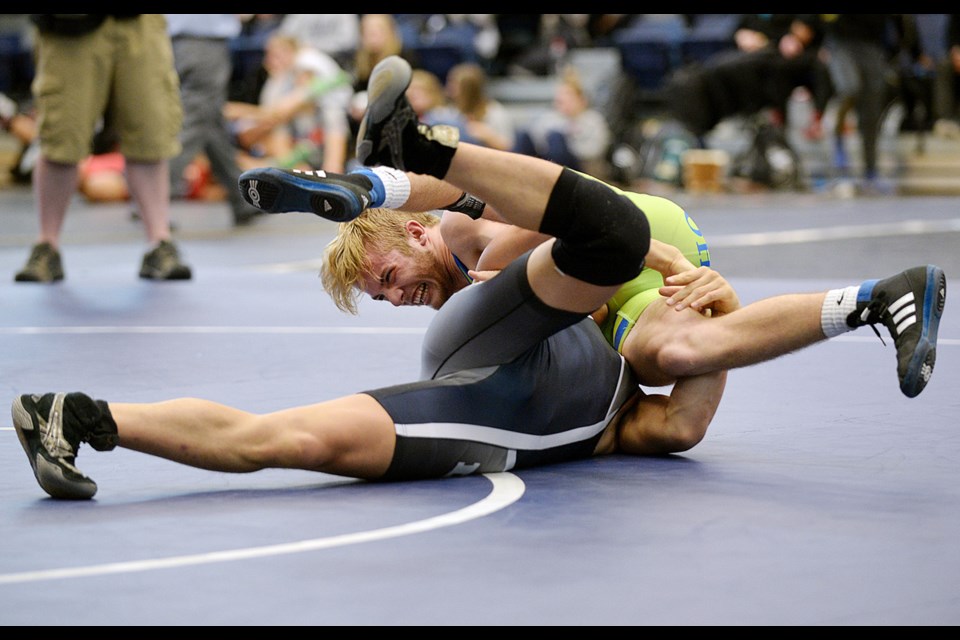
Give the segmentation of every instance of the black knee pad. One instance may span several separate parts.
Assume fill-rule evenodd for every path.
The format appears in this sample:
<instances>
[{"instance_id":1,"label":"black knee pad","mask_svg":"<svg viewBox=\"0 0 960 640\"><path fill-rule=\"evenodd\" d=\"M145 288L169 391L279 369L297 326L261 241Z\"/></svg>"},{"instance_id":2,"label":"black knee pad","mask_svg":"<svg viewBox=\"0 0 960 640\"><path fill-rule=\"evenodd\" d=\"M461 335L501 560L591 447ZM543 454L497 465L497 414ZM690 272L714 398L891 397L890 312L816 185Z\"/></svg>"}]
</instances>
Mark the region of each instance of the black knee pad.
<instances>
[{"instance_id":1,"label":"black knee pad","mask_svg":"<svg viewBox=\"0 0 960 640\"><path fill-rule=\"evenodd\" d=\"M550 196L539 230L556 238L552 251L553 259L563 273L597 286L610 286L626 282L637 276L643 268L650 241L650 227L646 215L637 205L604 183L584 176L568 169L564 169Z\"/></svg>"}]
</instances>

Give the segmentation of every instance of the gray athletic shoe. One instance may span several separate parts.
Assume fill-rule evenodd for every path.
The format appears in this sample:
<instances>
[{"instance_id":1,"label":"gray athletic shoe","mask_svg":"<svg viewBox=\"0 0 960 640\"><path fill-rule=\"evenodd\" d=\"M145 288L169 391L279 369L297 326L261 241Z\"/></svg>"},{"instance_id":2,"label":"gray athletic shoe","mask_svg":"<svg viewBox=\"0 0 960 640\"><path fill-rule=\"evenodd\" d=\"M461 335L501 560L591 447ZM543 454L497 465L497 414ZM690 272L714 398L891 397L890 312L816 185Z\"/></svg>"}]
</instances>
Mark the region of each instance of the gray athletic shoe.
<instances>
[{"instance_id":1,"label":"gray athletic shoe","mask_svg":"<svg viewBox=\"0 0 960 640\"><path fill-rule=\"evenodd\" d=\"M97 491L96 483L80 471L74 464L81 437L70 425L65 426L64 413L65 393L48 393L43 395L22 395L13 402L12 409L13 423L20 441L33 469L36 478L42 488L52 497L64 499L91 499Z\"/></svg>"},{"instance_id":2,"label":"gray athletic shoe","mask_svg":"<svg viewBox=\"0 0 960 640\"><path fill-rule=\"evenodd\" d=\"M405 93L411 81L412 71L409 62L398 56L392 56L383 60L374 67L368 85L368 107L359 127L356 154L358 161L367 166L384 165L411 172L429 175L442 179L446 174L459 141L459 129L448 125L429 126L418 122L417 116L406 98Z\"/></svg>"},{"instance_id":3,"label":"gray athletic shoe","mask_svg":"<svg viewBox=\"0 0 960 640\"><path fill-rule=\"evenodd\" d=\"M192 276L192 269L187 265L182 263L176 246L168 240L163 240L156 247L144 255L139 275L142 279L161 280L189 280Z\"/></svg>"},{"instance_id":4,"label":"gray athletic shoe","mask_svg":"<svg viewBox=\"0 0 960 640\"><path fill-rule=\"evenodd\" d=\"M30 282L49 283L63 280L64 276L60 254L50 243L44 242L33 246L27 262L23 269L15 275L15 282Z\"/></svg>"}]
</instances>

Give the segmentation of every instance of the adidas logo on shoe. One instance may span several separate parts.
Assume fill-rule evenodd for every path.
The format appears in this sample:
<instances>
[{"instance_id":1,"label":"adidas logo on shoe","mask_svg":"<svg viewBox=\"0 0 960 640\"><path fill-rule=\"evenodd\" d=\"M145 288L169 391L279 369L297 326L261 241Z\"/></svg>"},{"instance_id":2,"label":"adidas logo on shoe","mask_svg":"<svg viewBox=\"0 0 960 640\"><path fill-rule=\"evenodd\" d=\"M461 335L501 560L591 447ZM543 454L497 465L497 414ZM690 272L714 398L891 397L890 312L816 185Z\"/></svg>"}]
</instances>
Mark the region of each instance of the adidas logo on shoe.
<instances>
[{"instance_id":1,"label":"adidas logo on shoe","mask_svg":"<svg viewBox=\"0 0 960 640\"><path fill-rule=\"evenodd\" d=\"M901 391L908 397L913 398L921 393L931 378L936 360L936 347L939 322L945 305L946 289L946 277L942 269L932 264L910 269L884 280L874 282L869 293L869 300L863 302L847 321L852 326L874 325L881 322L888 329L897 350L898 370Z\"/></svg>"}]
</instances>

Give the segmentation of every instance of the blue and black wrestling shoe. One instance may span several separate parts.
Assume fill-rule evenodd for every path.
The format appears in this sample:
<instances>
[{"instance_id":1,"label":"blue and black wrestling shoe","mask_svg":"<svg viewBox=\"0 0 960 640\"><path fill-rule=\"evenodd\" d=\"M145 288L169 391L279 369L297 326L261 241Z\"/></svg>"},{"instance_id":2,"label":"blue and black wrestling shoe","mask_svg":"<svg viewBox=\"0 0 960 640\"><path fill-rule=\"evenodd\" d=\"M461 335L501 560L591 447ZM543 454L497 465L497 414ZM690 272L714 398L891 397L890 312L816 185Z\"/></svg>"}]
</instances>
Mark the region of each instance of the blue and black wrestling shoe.
<instances>
[{"instance_id":1,"label":"blue and black wrestling shoe","mask_svg":"<svg viewBox=\"0 0 960 640\"><path fill-rule=\"evenodd\" d=\"M913 398L921 393L931 378L935 364L938 327L944 309L946 294L946 276L942 269L934 265L926 265L912 268L882 280L871 280L863 283L859 290L856 310L847 317L847 324L853 328L870 324L879 337L879 332L874 325L881 322L887 328L894 341L897 352L900 389L908 397Z\"/></svg>"},{"instance_id":2,"label":"blue and black wrestling shoe","mask_svg":"<svg viewBox=\"0 0 960 640\"><path fill-rule=\"evenodd\" d=\"M354 219L368 208L380 206L384 202L385 192L382 181L371 170L363 169L347 174L335 174L318 170L312 171L291 170L269 167L249 170L241 174L238 185L243 198L253 206L267 213L310 212L333 222L346 222Z\"/></svg>"}]
</instances>

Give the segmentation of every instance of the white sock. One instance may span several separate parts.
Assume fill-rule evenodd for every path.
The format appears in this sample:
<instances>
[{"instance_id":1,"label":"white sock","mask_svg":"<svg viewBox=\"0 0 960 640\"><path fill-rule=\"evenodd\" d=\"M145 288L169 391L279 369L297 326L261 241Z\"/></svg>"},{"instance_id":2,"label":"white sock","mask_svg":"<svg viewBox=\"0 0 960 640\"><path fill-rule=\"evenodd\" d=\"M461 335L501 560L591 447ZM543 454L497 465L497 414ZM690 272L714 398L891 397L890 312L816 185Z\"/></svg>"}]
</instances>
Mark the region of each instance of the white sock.
<instances>
[{"instance_id":1,"label":"white sock","mask_svg":"<svg viewBox=\"0 0 960 640\"><path fill-rule=\"evenodd\" d=\"M395 209L402 207L406 203L409 198L411 190L410 180L406 173L395 168L383 166L377 166L369 169L380 178L384 186L385 192L384 208Z\"/></svg>"},{"instance_id":2,"label":"white sock","mask_svg":"<svg viewBox=\"0 0 960 640\"><path fill-rule=\"evenodd\" d=\"M828 339L853 330L855 328L847 325L846 318L856 309L859 286L850 286L843 289L836 289L828 291L823 302L821 313L821 327L824 334Z\"/></svg>"}]
</instances>

